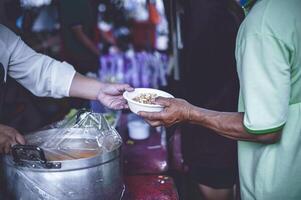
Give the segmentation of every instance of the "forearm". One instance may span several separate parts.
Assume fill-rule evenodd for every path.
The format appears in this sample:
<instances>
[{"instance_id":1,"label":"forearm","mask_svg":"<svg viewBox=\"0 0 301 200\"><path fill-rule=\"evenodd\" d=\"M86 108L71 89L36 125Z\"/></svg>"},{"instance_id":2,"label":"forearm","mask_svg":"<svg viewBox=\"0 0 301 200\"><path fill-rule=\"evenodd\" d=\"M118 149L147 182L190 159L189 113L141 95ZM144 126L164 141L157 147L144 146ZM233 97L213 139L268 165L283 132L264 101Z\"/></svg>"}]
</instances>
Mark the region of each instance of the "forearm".
<instances>
[{"instance_id":1,"label":"forearm","mask_svg":"<svg viewBox=\"0 0 301 200\"><path fill-rule=\"evenodd\" d=\"M83 31L81 26L75 26L77 27L73 27L72 29L77 39L81 42L83 46L90 50L95 56L99 56L99 54L100 54L98 49L91 40Z\"/></svg>"},{"instance_id":2,"label":"forearm","mask_svg":"<svg viewBox=\"0 0 301 200\"><path fill-rule=\"evenodd\" d=\"M92 100L99 100L102 104L108 108L118 110L127 108L126 100L123 98L122 94L126 91L133 91L134 89L127 84L102 83L97 80L92 78L88 78L77 73L76 73L71 84L71 86L69 92L69 96L82 98Z\"/></svg>"},{"instance_id":3,"label":"forearm","mask_svg":"<svg viewBox=\"0 0 301 200\"><path fill-rule=\"evenodd\" d=\"M98 93L100 90L102 86L102 83L95 79L86 77L78 73L76 73L72 81L70 89L69 94L71 97L75 97L92 100L96 100L97 98Z\"/></svg>"},{"instance_id":4,"label":"forearm","mask_svg":"<svg viewBox=\"0 0 301 200\"><path fill-rule=\"evenodd\" d=\"M272 143L276 142L279 138L281 134L275 133L268 134L262 135L257 135L248 133L243 126L243 119L244 113L234 112L219 112L205 109L193 106L190 112L189 117L189 122L193 124L197 124L213 130L220 135L231 139L257 142L266 143Z\"/></svg>"},{"instance_id":5,"label":"forearm","mask_svg":"<svg viewBox=\"0 0 301 200\"><path fill-rule=\"evenodd\" d=\"M101 31L101 35L104 39L104 40L113 45L116 45L116 41L114 37L111 35L110 36L110 32L106 31L108 32L104 31Z\"/></svg>"}]
</instances>

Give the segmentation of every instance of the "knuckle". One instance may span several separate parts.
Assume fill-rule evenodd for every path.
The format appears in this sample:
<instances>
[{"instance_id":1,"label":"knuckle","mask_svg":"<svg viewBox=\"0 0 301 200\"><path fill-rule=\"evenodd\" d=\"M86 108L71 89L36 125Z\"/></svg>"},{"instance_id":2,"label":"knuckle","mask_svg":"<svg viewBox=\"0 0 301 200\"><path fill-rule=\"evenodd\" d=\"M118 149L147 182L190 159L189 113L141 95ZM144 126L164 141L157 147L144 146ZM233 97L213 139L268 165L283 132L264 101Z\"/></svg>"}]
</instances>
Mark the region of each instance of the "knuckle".
<instances>
[{"instance_id":1,"label":"knuckle","mask_svg":"<svg viewBox=\"0 0 301 200\"><path fill-rule=\"evenodd\" d=\"M151 122L150 124L151 126L155 126L156 124L156 122Z\"/></svg>"},{"instance_id":2,"label":"knuckle","mask_svg":"<svg viewBox=\"0 0 301 200\"><path fill-rule=\"evenodd\" d=\"M155 120L156 119L155 115L150 115L150 119L153 120Z\"/></svg>"}]
</instances>

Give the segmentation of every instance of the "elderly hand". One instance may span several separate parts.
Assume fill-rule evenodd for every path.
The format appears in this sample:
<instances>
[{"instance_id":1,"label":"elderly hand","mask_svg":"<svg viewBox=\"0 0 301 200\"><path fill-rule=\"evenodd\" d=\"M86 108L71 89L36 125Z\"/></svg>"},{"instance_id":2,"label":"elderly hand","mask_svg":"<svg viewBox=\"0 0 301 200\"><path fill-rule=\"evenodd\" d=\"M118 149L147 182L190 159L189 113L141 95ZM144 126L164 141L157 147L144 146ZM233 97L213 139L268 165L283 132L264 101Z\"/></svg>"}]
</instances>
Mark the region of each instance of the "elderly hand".
<instances>
[{"instance_id":1,"label":"elderly hand","mask_svg":"<svg viewBox=\"0 0 301 200\"><path fill-rule=\"evenodd\" d=\"M114 110L128 108L128 106L126 100L122 97L123 92L128 91L133 91L134 89L127 84L117 84L103 83L103 84L98 94L98 100L107 107L111 109L116 109Z\"/></svg>"},{"instance_id":2,"label":"elderly hand","mask_svg":"<svg viewBox=\"0 0 301 200\"><path fill-rule=\"evenodd\" d=\"M169 98L157 97L154 103L164 106L164 110L160 112L139 112L138 114L142 117L152 126L158 126L163 125L168 127L177 123L178 123L189 120L190 111L192 106L191 104L184 100L183 99Z\"/></svg>"},{"instance_id":3,"label":"elderly hand","mask_svg":"<svg viewBox=\"0 0 301 200\"><path fill-rule=\"evenodd\" d=\"M2 125L0 123L0 154L5 153L9 153L11 149L11 146L17 144L25 144L25 140L21 134L16 130L15 129L8 126Z\"/></svg>"}]
</instances>

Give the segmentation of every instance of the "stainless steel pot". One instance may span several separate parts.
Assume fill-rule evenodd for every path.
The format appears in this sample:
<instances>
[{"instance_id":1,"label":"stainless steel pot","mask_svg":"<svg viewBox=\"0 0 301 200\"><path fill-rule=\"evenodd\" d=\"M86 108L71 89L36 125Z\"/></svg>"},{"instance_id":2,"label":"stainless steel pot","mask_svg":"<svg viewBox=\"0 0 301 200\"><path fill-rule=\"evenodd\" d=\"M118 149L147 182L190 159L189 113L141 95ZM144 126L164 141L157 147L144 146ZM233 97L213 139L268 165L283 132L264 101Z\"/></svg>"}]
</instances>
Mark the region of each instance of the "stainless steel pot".
<instances>
[{"instance_id":1,"label":"stainless steel pot","mask_svg":"<svg viewBox=\"0 0 301 200\"><path fill-rule=\"evenodd\" d=\"M3 184L0 185L4 191L4 199L11 200L97 200L118 200L122 197L124 189L122 173L122 168L120 156L121 144L113 151L104 153L104 152L97 154L93 157L69 160L64 160L48 161L41 147L35 146L18 145L13 147L13 156L7 155L2 157L2 168Z\"/></svg>"}]
</instances>

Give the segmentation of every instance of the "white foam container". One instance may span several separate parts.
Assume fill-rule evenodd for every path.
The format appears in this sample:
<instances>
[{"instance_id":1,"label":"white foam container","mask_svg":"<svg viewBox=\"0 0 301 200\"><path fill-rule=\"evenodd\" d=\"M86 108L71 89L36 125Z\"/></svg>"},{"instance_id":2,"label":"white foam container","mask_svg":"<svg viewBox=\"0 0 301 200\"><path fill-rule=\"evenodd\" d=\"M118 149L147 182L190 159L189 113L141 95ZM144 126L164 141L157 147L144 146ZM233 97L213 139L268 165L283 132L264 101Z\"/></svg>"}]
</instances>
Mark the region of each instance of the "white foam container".
<instances>
[{"instance_id":1,"label":"white foam container","mask_svg":"<svg viewBox=\"0 0 301 200\"><path fill-rule=\"evenodd\" d=\"M135 88L135 90L131 92L126 91L125 93L124 91L123 97L127 100L129 107L132 112L137 114L137 113L141 111L150 112L159 112L163 110L163 106L159 105L147 104L140 103L136 101L133 100L133 99L141 94L146 93L150 93L157 94L158 98L160 95L161 97L170 98L175 98L170 94L161 90L154 89L150 88Z\"/></svg>"}]
</instances>

